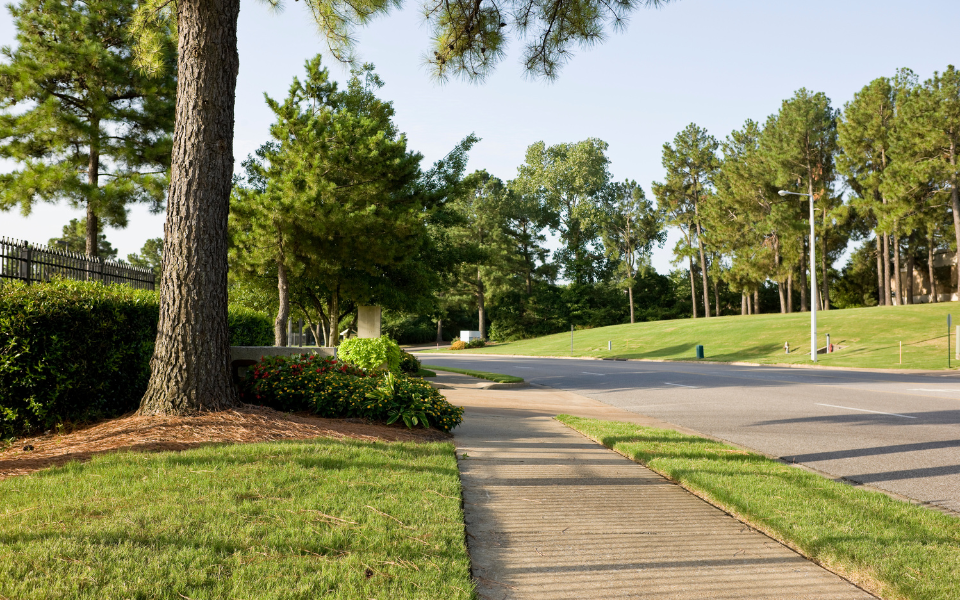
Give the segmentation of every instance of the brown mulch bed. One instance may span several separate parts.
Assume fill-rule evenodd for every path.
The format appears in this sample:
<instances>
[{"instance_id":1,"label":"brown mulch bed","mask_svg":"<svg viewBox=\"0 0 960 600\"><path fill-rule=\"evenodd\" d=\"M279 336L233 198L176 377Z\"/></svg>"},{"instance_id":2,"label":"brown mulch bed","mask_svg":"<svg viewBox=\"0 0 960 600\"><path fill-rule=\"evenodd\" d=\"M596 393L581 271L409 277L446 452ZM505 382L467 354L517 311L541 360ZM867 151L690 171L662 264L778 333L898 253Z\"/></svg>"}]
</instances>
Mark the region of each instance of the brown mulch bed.
<instances>
[{"instance_id":1,"label":"brown mulch bed","mask_svg":"<svg viewBox=\"0 0 960 600\"><path fill-rule=\"evenodd\" d=\"M289 439L304 439L322 437L371 441L412 441L416 442L449 441L452 436L437 430L409 429L399 425L390 426L368 423L354 419L329 419L299 414L289 414L258 406L244 405L238 409L186 417L142 416L125 416L66 434L52 434L19 439L9 448L0 452L0 480L77 460L85 461L98 454L121 450L153 452L160 451L177 451L212 443L245 443ZM23 450L32 445L32 450Z\"/></svg>"}]
</instances>

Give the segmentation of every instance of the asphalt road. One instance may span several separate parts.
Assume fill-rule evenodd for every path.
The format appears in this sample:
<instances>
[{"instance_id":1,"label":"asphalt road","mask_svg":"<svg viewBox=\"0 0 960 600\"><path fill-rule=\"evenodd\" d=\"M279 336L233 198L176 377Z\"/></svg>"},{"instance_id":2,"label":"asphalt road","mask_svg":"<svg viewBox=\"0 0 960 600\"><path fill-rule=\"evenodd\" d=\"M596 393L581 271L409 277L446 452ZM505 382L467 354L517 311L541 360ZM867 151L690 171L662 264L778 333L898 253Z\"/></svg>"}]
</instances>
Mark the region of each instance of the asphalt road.
<instances>
[{"instance_id":1,"label":"asphalt road","mask_svg":"<svg viewBox=\"0 0 960 600\"><path fill-rule=\"evenodd\" d=\"M960 373L906 374L742 366L705 363L670 363L501 357L480 355L457 356L420 354L423 363L490 371L524 377L527 381L577 393L620 408L693 429L730 442L809 467L838 478L869 485L960 513Z\"/></svg>"}]
</instances>

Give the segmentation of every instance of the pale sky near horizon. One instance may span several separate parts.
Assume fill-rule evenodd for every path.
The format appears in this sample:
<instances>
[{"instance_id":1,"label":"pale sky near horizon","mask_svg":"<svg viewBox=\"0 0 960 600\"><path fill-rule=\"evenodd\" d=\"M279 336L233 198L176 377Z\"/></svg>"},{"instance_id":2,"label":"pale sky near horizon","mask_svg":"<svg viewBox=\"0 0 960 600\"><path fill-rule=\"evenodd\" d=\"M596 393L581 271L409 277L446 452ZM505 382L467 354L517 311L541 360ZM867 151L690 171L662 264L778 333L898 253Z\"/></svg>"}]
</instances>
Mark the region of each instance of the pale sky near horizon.
<instances>
[{"instance_id":1,"label":"pale sky near horizon","mask_svg":"<svg viewBox=\"0 0 960 600\"><path fill-rule=\"evenodd\" d=\"M603 44L576 52L555 82L530 81L521 71L519 42L514 41L496 72L482 85L453 81L440 86L421 65L431 37L414 2L356 33L361 61L374 63L386 84L379 96L395 103L397 127L407 135L409 148L423 153L425 167L444 155L471 131L483 140L472 150L468 169L485 169L506 180L514 177L528 146L538 140L552 144L596 137L608 142L613 176L637 180L652 198L649 184L662 178L661 147L692 121L721 139L748 119L763 121L800 87L825 92L838 109L873 78L892 75L898 67L910 67L922 80L958 61L955 30L960 21L960 1L918 0L909 3L886 0L810 0L801 3L770 0L679 0L660 9L637 9L623 33L612 33ZM242 0L239 29L240 69L237 91L235 154L237 164L268 138L272 115L262 100L264 91L276 98L285 97L293 76L302 76L304 61L320 52L334 77L343 83L348 71L333 61L302 3L288 1L283 12L274 14L261 2ZM42 243L57 235L68 220L83 214L62 205L40 205L26 219L17 212L0 212L0 235ZM122 256L139 250L146 238L162 236L163 217L134 206L127 229L105 231ZM653 265L662 273L669 272L674 236L663 249L654 252ZM15 32L8 12L0 14L0 45L13 45Z\"/></svg>"}]
</instances>

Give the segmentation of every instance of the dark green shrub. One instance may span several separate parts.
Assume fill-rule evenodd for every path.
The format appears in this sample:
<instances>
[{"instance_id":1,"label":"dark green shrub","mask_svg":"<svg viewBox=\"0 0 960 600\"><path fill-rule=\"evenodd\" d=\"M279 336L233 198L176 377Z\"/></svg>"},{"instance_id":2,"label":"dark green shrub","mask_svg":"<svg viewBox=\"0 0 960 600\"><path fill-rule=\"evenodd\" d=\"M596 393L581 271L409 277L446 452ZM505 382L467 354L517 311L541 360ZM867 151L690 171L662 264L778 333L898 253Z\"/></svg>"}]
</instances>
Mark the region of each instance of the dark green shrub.
<instances>
[{"instance_id":1,"label":"dark green shrub","mask_svg":"<svg viewBox=\"0 0 960 600\"><path fill-rule=\"evenodd\" d=\"M274 327L272 319L262 313L246 307L230 305L228 315L228 323L230 342L230 346L274 346Z\"/></svg>"},{"instance_id":2,"label":"dark green shrub","mask_svg":"<svg viewBox=\"0 0 960 600\"><path fill-rule=\"evenodd\" d=\"M149 380L149 361L155 341L158 309L155 293L118 285L107 286L76 281L59 281L50 284L6 285L0 293L0 435L18 434L66 422L85 421L122 414L136 408Z\"/></svg>"},{"instance_id":3,"label":"dark green shrub","mask_svg":"<svg viewBox=\"0 0 960 600\"><path fill-rule=\"evenodd\" d=\"M485 347L486 343L483 339L476 339L471 341L466 344L466 348L481 348Z\"/></svg>"},{"instance_id":4,"label":"dark green shrub","mask_svg":"<svg viewBox=\"0 0 960 600\"><path fill-rule=\"evenodd\" d=\"M69 422L84 422L119 415L137 409L149 378L149 362L155 342L159 312L157 294L120 285L105 286L98 283L61 280L49 283L28 285L6 283L0 290L0 437L21 434ZM265 328L270 326L270 319L247 309L230 310L230 324L239 328L229 336L243 345L263 345Z\"/></svg>"},{"instance_id":5,"label":"dark green shrub","mask_svg":"<svg viewBox=\"0 0 960 600\"><path fill-rule=\"evenodd\" d=\"M421 363L415 356L405 351L401 350L401 356L400 369L403 373L415 375L420 371Z\"/></svg>"},{"instance_id":6,"label":"dark green shrub","mask_svg":"<svg viewBox=\"0 0 960 600\"><path fill-rule=\"evenodd\" d=\"M436 390L421 379L377 371L368 373L353 365L331 357L321 357L314 355L296 355L292 357L268 357L248 371L248 375L241 384L241 400L286 411L306 410L330 418L362 418L371 420L392 422L401 419L409 426L423 425L449 431L462 421L462 408L453 406Z\"/></svg>"}]
</instances>

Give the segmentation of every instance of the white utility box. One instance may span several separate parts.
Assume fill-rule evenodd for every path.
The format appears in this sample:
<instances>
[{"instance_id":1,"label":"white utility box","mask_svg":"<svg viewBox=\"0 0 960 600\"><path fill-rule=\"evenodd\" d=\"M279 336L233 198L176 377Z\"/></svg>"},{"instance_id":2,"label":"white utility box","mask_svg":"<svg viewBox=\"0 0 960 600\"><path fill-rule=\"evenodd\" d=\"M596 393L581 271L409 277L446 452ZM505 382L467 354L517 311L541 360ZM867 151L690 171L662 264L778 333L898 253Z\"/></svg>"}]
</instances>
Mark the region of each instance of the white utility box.
<instances>
[{"instance_id":1,"label":"white utility box","mask_svg":"<svg viewBox=\"0 0 960 600\"><path fill-rule=\"evenodd\" d=\"M475 331L461 330L460 335L460 340L468 343L474 340L482 339L480 331Z\"/></svg>"}]
</instances>

